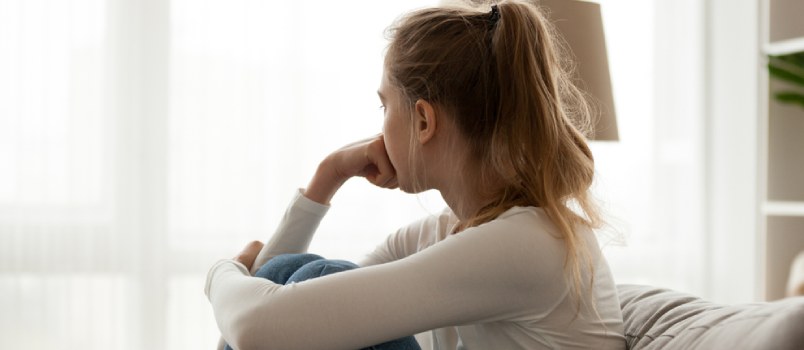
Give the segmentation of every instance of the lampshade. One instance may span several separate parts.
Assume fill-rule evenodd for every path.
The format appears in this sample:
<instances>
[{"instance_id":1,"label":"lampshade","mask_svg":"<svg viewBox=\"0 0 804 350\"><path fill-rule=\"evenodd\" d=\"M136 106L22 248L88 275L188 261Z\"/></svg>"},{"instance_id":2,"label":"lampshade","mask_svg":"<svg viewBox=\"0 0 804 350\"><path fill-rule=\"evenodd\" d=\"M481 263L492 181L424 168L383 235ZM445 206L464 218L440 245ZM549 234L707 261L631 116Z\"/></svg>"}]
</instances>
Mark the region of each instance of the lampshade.
<instances>
[{"instance_id":1,"label":"lampshade","mask_svg":"<svg viewBox=\"0 0 804 350\"><path fill-rule=\"evenodd\" d=\"M569 47L576 63L576 68L574 80L579 87L588 94L595 111L594 129L590 139L600 141L618 141L618 131L614 106L600 5L592 2L575 0L528 0L541 7L549 19L554 25ZM441 5L459 5L464 2L478 6L484 6L499 2L496 0L441 0Z\"/></svg>"},{"instance_id":2,"label":"lampshade","mask_svg":"<svg viewBox=\"0 0 804 350\"><path fill-rule=\"evenodd\" d=\"M594 132L590 139L602 141L618 141L618 131L610 78L600 5L592 2L573 0L539 0L539 4L545 11L547 16L563 37L572 52L577 65L575 78L580 88L590 95L592 104L596 107L597 113Z\"/></svg>"}]
</instances>

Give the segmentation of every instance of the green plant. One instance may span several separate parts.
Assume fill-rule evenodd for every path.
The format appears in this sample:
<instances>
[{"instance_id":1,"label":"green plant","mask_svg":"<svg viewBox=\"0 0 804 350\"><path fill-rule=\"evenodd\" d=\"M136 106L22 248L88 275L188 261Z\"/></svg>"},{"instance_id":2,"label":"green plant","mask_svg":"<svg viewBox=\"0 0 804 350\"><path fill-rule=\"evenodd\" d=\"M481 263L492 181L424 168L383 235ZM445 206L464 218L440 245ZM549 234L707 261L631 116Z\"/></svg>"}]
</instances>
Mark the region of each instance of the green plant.
<instances>
[{"instance_id":1,"label":"green plant","mask_svg":"<svg viewBox=\"0 0 804 350\"><path fill-rule=\"evenodd\" d=\"M775 56L769 56L768 67L770 75L775 78L796 85L798 89L780 91L775 93L774 96L778 101L785 103L795 104L804 108L804 51L798 53Z\"/></svg>"}]
</instances>

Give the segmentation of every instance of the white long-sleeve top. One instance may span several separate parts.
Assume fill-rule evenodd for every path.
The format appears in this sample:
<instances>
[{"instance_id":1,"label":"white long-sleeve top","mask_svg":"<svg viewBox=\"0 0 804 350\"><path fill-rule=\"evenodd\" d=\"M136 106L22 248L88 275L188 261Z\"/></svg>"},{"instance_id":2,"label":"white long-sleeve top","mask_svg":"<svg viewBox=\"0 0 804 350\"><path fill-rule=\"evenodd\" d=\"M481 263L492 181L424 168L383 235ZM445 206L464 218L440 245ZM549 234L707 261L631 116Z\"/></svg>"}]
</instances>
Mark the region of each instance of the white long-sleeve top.
<instances>
[{"instance_id":1,"label":"white long-sleeve top","mask_svg":"<svg viewBox=\"0 0 804 350\"><path fill-rule=\"evenodd\" d=\"M425 349L541 349L567 348L625 349L622 318L615 286L608 266L591 231L582 232L590 249L594 268L594 285L591 301L597 310L586 307L577 312L564 275L566 249L555 227L539 207L514 207L490 222L450 235L457 219L448 208L439 215L427 217L402 228L390 236L360 263L361 268L288 285L277 285L265 279L252 277L246 267L232 260L221 260L209 270L205 291L212 305L218 326L224 338L238 350L263 349L356 349L408 335L431 331L427 338L417 336ZM275 233L258 256L254 270L276 255L305 252L328 207L309 200L299 193L295 196Z\"/></svg>"}]
</instances>

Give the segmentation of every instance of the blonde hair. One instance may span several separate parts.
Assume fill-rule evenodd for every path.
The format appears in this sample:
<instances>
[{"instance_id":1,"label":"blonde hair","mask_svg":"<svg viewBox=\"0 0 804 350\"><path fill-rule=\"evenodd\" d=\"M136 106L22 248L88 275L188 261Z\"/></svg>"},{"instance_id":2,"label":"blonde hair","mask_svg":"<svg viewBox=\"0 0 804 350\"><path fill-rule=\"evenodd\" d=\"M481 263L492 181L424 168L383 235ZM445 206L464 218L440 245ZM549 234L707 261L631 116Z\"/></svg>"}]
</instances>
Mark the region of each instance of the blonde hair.
<instances>
[{"instance_id":1,"label":"blonde hair","mask_svg":"<svg viewBox=\"0 0 804 350\"><path fill-rule=\"evenodd\" d=\"M581 227L598 228L601 222L597 207L588 193L594 174L594 161L584 135L590 131L591 112L583 93L571 81L571 60L566 59L564 45L536 5L521 1L502 1L497 4L498 17L488 9L448 7L422 9L403 16L389 31L391 40L385 60L386 75L411 106L419 99L424 99L448 113L470 144L471 155L480 165L481 183L493 179L504 182L502 187L493 189L495 201L479 210L463 227L476 226L490 221L514 206L540 206L553 222L566 245L565 275L579 309L584 281L584 264L588 271L589 293L593 284L593 266L590 252L579 232Z\"/></svg>"}]
</instances>

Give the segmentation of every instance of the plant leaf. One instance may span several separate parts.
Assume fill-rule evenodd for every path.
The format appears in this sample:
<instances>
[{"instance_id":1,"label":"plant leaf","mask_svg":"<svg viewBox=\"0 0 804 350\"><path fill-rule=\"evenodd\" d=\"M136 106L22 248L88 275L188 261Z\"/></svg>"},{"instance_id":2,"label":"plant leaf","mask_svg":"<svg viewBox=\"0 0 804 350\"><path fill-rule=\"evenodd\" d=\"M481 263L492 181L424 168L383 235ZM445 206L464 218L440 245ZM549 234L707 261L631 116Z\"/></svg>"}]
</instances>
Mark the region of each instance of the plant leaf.
<instances>
[{"instance_id":1,"label":"plant leaf","mask_svg":"<svg viewBox=\"0 0 804 350\"><path fill-rule=\"evenodd\" d=\"M775 98L779 101L784 103L801 105L799 106L804 107L804 94L796 92L786 91L785 92L781 92L774 94Z\"/></svg>"},{"instance_id":2,"label":"plant leaf","mask_svg":"<svg viewBox=\"0 0 804 350\"><path fill-rule=\"evenodd\" d=\"M800 52L798 53L779 56L771 56L778 60L783 61L791 65L795 66L800 70L804 71L804 52Z\"/></svg>"},{"instance_id":3,"label":"plant leaf","mask_svg":"<svg viewBox=\"0 0 804 350\"><path fill-rule=\"evenodd\" d=\"M768 63L768 67L770 75L777 78L781 80L787 81L804 87L804 75L797 74L786 69L773 64L774 63Z\"/></svg>"}]
</instances>

